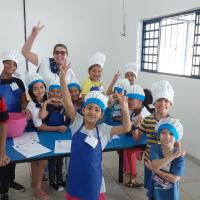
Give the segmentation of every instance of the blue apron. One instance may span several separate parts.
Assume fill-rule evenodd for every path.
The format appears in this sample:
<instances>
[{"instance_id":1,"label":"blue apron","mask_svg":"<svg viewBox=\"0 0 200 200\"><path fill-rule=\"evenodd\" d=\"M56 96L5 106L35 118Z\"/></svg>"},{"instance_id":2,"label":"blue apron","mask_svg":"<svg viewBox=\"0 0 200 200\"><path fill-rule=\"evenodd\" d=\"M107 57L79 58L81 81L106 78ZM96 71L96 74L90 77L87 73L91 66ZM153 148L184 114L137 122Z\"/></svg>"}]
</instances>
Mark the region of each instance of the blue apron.
<instances>
[{"instance_id":1,"label":"blue apron","mask_svg":"<svg viewBox=\"0 0 200 200\"><path fill-rule=\"evenodd\" d=\"M101 85L99 86L92 86L90 89L90 91L96 91L103 92L103 86Z\"/></svg>"},{"instance_id":2,"label":"blue apron","mask_svg":"<svg viewBox=\"0 0 200 200\"><path fill-rule=\"evenodd\" d=\"M21 102L22 90L18 87L17 89L13 91L10 85L11 84L1 84L1 79L0 82L0 95L3 96L6 102L7 108L8 108L8 112L21 112ZM18 83L14 82L12 82L16 84Z\"/></svg>"},{"instance_id":3,"label":"blue apron","mask_svg":"<svg viewBox=\"0 0 200 200\"><path fill-rule=\"evenodd\" d=\"M49 58L50 69L52 73L59 75L60 70L59 69L58 65L55 63L54 58Z\"/></svg>"},{"instance_id":4,"label":"blue apron","mask_svg":"<svg viewBox=\"0 0 200 200\"><path fill-rule=\"evenodd\" d=\"M96 127L98 143L95 148L93 148L88 144L85 141L87 135L81 132L81 130L83 126L83 123L82 125L77 132L73 135L72 139L71 154L69 166L68 177L67 191L71 196L79 198L82 200L98 200L99 198L100 191L102 182L102 150L101 141L100 141L98 128Z\"/></svg>"},{"instance_id":5,"label":"blue apron","mask_svg":"<svg viewBox=\"0 0 200 200\"><path fill-rule=\"evenodd\" d=\"M64 115L58 112L52 112L54 113L50 113L46 121L47 125L50 126L57 126L64 125L65 123L64 119Z\"/></svg>"}]
</instances>

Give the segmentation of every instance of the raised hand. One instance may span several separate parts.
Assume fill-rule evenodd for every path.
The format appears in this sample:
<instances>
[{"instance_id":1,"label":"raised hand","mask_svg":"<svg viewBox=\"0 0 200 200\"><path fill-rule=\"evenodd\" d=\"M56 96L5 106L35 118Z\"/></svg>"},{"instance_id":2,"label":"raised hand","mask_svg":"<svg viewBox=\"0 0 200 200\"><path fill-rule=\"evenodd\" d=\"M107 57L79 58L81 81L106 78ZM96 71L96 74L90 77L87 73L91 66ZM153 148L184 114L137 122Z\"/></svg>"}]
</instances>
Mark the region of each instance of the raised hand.
<instances>
[{"instance_id":1,"label":"raised hand","mask_svg":"<svg viewBox=\"0 0 200 200\"><path fill-rule=\"evenodd\" d=\"M42 29L44 28L44 25L40 25L40 23L39 21L36 27L35 25L32 29L32 33L31 34L35 36L37 36Z\"/></svg>"},{"instance_id":2,"label":"raised hand","mask_svg":"<svg viewBox=\"0 0 200 200\"><path fill-rule=\"evenodd\" d=\"M124 110L128 110L128 103L126 95L125 97L122 93L118 94L120 93L116 93L119 101L120 103L121 109Z\"/></svg>"},{"instance_id":3,"label":"raised hand","mask_svg":"<svg viewBox=\"0 0 200 200\"><path fill-rule=\"evenodd\" d=\"M60 72L59 73L60 81L65 81L66 74L68 70L70 67L70 63L66 64L68 63L66 61L64 64L60 66Z\"/></svg>"},{"instance_id":4,"label":"raised hand","mask_svg":"<svg viewBox=\"0 0 200 200\"><path fill-rule=\"evenodd\" d=\"M176 157L176 158L185 156L186 152L185 150L181 150L174 153Z\"/></svg>"},{"instance_id":5,"label":"raised hand","mask_svg":"<svg viewBox=\"0 0 200 200\"><path fill-rule=\"evenodd\" d=\"M119 78L121 74L119 71L119 69L115 75L114 74L113 81L115 81L116 82Z\"/></svg>"}]
</instances>

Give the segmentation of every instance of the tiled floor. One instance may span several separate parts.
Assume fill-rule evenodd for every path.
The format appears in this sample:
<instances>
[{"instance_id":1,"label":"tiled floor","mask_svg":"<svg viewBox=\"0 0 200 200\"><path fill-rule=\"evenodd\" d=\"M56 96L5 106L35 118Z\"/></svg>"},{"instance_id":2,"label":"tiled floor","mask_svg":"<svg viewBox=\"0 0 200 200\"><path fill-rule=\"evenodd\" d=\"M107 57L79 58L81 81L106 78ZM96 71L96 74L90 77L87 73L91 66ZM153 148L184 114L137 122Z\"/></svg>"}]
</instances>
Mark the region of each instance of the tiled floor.
<instances>
[{"instance_id":1,"label":"tiled floor","mask_svg":"<svg viewBox=\"0 0 200 200\"><path fill-rule=\"evenodd\" d=\"M142 188L136 189L132 188L128 188L123 185L118 183L118 156L116 152L111 152L107 153L104 153L104 159L103 163L104 169L104 173L106 184L107 189L106 198L108 200L143 200L147 199L145 195L146 191ZM181 200L200 200L200 162L195 160L190 157L187 157L187 169L185 177L182 178L181 183L180 189L181 195ZM16 180L26 186L26 192L23 193L12 190L9 191L10 200L34 200L30 186L30 165L27 163L23 164L18 164L16 172ZM56 192L51 189L49 189L51 200L60 200L64 199L65 192ZM138 169L139 179L143 181L143 164L141 161L138 165ZM127 181L127 177L123 177L125 182Z\"/></svg>"}]
</instances>

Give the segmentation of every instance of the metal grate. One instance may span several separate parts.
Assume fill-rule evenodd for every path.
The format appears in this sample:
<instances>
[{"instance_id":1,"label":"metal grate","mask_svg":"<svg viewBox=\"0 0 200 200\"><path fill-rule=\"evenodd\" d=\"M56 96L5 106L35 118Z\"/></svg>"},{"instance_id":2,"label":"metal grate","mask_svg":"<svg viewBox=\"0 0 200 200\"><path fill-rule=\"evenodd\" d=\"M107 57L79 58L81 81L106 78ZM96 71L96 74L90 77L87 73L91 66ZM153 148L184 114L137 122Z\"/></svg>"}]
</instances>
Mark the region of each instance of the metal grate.
<instances>
[{"instance_id":1,"label":"metal grate","mask_svg":"<svg viewBox=\"0 0 200 200\"><path fill-rule=\"evenodd\" d=\"M155 72L185 76L194 77L200 78L200 10L192 11L159 18L145 21L143 23L142 52L141 63L141 67L143 71Z\"/></svg>"},{"instance_id":2,"label":"metal grate","mask_svg":"<svg viewBox=\"0 0 200 200\"><path fill-rule=\"evenodd\" d=\"M192 76L196 76L200 77L200 12L197 12L195 21L195 25L194 42L193 52L192 67Z\"/></svg>"},{"instance_id":3,"label":"metal grate","mask_svg":"<svg viewBox=\"0 0 200 200\"><path fill-rule=\"evenodd\" d=\"M159 21L156 21L152 22L148 22L144 23L143 28L143 39L142 58L142 68L154 71L158 70L157 69L158 57L159 39L160 24Z\"/></svg>"}]
</instances>

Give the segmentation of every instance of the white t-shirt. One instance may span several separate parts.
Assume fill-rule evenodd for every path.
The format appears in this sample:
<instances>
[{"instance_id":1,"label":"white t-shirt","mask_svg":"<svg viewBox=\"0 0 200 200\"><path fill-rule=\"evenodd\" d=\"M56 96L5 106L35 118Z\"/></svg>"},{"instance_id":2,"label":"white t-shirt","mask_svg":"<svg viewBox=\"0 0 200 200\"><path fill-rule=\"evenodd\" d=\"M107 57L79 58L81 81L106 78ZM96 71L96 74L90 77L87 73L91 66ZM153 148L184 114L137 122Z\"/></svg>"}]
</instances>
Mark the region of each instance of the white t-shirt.
<instances>
[{"instance_id":1,"label":"white t-shirt","mask_svg":"<svg viewBox=\"0 0 200 200\"><path fill-rule=\"evenodd\" d=\"M49 58L47 57L38 56L38 65L39 69L38 73L43 77L41 78L44 78L45 83L48 84L49 84L49 81L53 79L58 79L59 82L59 78L58 74L51 72ZM66 82L76 81L77 79L75 74L71 68L68 69L68 70L65 78Z\"/></svg>"},{"instance_id":2,"label":"white t-shirt","mask_svg":"<svg viewBox=\"0 0 200 200\"><path fill-rule=\"evenodd\" d=\"M98 126L99 134L100 139L102 147L102 151L104 150L107 144L111 139L111 128L113 127L104 123L97 125ZM70 128L73 136L77 131L81 126L83 122L83 116L78 113L76 113L76 118L74 120L72 124L70 124ZM82 133L87 134L93 134L93 136L97 138L96 126L93 130L87 130L84 125L81 130ZM99 192L104 193L106 191L105 188L105 182L103 177L102 176L102 180L101 191Z\"/></svg>"},{"instance_id":3,"label":"white t-shirt","mask_svg":"<svg viewBox=\"0 0 200 200\"><path fill-rule=\"evenodd\" d=\"M35 104L32 100L30 100L27 106L27 109L31 112L32 116L32 120L35 127L40 127L42 125L42 121L39 117L39 112L40 108L37 108Z\"/></svg>"},{"instance_id":4,"label":"white t-shirt","mask_svg":"<svg viewBox=\"0 0 200 200\"><path fill-rule=\"evenodd\" d=\"M143 119L147 116L151 115L151 113L145 108L147 107L143 107L140 114L141 114L141 115ZM134 111L130 110L129 109L129 114L131 117L131 123L134 124L135 122L135 118L138 117L134 115Z\"/></svg>"}]
</instances>

